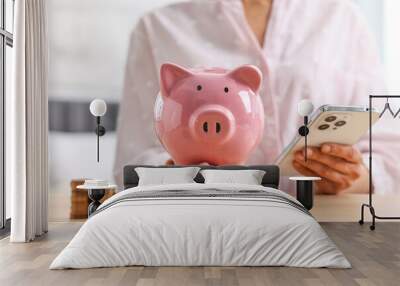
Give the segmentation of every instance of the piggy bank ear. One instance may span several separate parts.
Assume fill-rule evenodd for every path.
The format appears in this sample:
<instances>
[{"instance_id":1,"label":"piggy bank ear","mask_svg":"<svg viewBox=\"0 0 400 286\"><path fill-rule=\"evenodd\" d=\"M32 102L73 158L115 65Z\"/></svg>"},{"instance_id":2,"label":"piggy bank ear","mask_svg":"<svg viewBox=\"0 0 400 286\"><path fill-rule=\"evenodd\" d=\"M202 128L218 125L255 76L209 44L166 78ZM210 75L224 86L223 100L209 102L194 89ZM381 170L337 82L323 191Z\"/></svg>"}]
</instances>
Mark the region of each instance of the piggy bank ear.
<instances>
[{"instance_id":1,"label":"piggy bank ear","mask_svg":"<svg viewBox=\"0 0 400 286\"><path fill-rule=\"evenodd\" d=\"M174 64L168 63L166 63L161 66L160 71L160 79L161 91L162 95L167 96L169 96L171 90L174 85L179 81L183 79L192 75L192 73L188 70L184 68Z\"/></svg>"},{"instance_id":2,"label":"piggy bank ear","mask_svg":"<svg viewBox=\"0 0 400 286\"><path fill-rule=\"evenodd\" d=\"M252 91L256 93L258 92L261 86L262 78L262 74L260 70L255 66L251 65L246 65L237 68L227 74L229 76L235 80L249 86Z\"/></svg>"}]
</instances>

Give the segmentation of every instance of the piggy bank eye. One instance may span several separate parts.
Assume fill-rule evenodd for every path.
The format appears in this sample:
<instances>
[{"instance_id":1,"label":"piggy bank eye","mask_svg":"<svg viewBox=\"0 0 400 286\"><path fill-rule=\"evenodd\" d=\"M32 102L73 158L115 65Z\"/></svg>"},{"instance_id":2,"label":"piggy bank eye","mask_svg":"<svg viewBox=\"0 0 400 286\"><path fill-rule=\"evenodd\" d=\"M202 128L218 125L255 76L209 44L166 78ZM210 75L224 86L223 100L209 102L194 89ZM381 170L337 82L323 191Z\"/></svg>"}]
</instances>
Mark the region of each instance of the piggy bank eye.
<instances>
[{"instance_id":1,"label":"piggy bank eye","mask_svg":"<svg viewBox=\"0 0 400 286\"><path fill-rule=\"evenodd\" d=\"M225 93L228 93L229 92L229 88L227 87L225 87L224 90Z\"/></svg>"},{"instance_id":2,"label":"piggy bank eye","mask_svg":"<svg viewBox=\"0 0 400 286\"><path fill-rule=\"evenodd\" d=\"M196 89L198 90L196 91L201 91L202 90L202 86L201 85L197 85Z\"/></svg>"}]
</instances>

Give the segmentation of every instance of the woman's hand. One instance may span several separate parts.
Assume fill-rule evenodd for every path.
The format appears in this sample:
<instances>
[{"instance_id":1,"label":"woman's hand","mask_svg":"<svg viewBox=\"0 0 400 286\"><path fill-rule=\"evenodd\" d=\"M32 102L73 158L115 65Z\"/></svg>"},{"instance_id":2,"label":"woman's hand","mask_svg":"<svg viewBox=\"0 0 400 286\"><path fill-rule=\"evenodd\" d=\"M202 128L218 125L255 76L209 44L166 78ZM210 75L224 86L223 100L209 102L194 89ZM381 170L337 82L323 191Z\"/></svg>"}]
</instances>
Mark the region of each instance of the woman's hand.
<instances>
[{"instance_id":1,"label":"woman's hand","mask_svg":"<svg viewBox=\"0 0 400 286\"><path fill-rule=\"evenodd\" d=\"M352 146L329 143L323 145L320 147L309 147L307 150L307 163L304 159L304 149L296 152L293 163L294 168L303 175L310 176L317 176L323 179L320 181L316 182L318 192L326 194L336 194L351 187L354 192L365 192L369 190L365 184L368 174L368 170L363 163L361 154L359 150ZM354 188L355 182L360 179L365 183L359 184L355 190Z\"/></svg>"}]
</instances>

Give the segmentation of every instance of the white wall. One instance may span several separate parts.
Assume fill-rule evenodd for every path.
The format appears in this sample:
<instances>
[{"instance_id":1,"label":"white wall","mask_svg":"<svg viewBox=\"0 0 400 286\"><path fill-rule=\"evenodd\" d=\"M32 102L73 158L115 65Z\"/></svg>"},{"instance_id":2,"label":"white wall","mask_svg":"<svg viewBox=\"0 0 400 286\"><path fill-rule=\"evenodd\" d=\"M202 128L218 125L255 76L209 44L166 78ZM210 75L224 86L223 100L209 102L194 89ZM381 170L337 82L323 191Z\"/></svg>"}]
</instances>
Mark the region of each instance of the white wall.
<instances>
[{"instance_id":1,"label":"white wall","mask_svg":"<svg viewBox=\"0 0 400 286\"><path fill-rule=\"evenodd\" d=\"M117 101L121 96L127 49L130 34L139 17L148 10L180 0L48 0L48 18L50 59L49 76L49 99L63 99L81 101L87 101L97 98L103 98L107 101ZM101 140L101 163L96 163L96 137L94 133L82 134L60 133L53 133L49 135L50 185L51 190L67 191L69 187L69 181L74 178L99 178L113 180L112 171L115 149L115 133L108 132Z\"/></svg>"},{"instance_id":2,"label":"white wall","mask_svg":"<svg viewBox=\"0 0 400 286\"><path fill-rule=\"evenodd\" d=\"M111 100L116 100L120 97L128 43L130 33L139 17L144 13L156 7L179 1L178 0L48 0L48 13L50 56L50 63L49 94L50 98L63 98L79 100L98 97Z\"/></svg>"},{"instance_id":3,"label":"white wall","mask_svg":"<svg viewBox=\"0 0 400 286\"><path fill-rule=\"evenodd\" d=\"M113 166L115 150L115 134L111 132L100 138L100 162L97 162L96 141L97 136L93 133L71 133L53 132L49 134L49 165L50 185L57 185L61 182L68 183L71 179L88 178L94 178L105 179L111 181L113 180L112 170Z\"/></svg>"}]
</instances>

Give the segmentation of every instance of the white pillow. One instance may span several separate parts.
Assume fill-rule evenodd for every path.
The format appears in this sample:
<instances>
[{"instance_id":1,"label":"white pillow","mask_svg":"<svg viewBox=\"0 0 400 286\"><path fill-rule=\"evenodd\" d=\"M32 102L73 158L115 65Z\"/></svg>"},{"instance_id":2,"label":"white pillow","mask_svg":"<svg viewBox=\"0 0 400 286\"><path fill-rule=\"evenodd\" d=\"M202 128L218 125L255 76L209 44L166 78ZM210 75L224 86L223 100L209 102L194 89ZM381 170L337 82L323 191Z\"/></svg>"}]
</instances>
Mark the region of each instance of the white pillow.
<instances>
[{"instance_id":1,"label":"white pillow","mask_svg":"<svg viewBox=\"0 0 400 286\"><path fill-rule=\"evenodd\" d=\"M195 183L193 179L195 178L198 173L200 169L199 167L191 167L169 168L156 168L136 167L135 170L139 177L139 186L152 185L176 184L191 183Z\"/></svg>"},{"instance_id":2,"label":"white pillow","mask_svg":"<svg viewBox=\"0 0 400 286\"><path fill-rule=\"evenodd\" d=\"M217 183L244 184L257 185L261 185L264 176L266 172L261 170L256 170L252 169L246 170L225 170L211 169L201 170L200 172L204 178L206 183Z\"/></svg>"}]
</instances>

